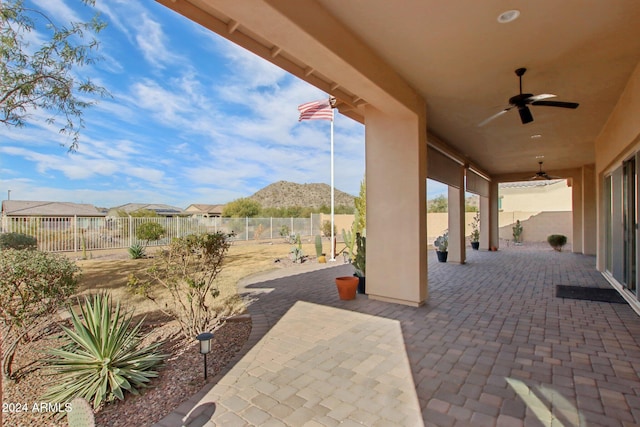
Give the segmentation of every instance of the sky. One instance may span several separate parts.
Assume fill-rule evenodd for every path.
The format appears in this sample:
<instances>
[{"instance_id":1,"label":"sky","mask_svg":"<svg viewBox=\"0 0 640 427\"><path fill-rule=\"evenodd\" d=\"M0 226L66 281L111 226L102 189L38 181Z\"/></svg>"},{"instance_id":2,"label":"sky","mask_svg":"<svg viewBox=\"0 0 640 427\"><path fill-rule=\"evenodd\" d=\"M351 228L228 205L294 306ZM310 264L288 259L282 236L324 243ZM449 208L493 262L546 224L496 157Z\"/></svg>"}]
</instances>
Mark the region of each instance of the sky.
<instances>
[{"instance_id":1,"label":"sky","mask_svg":"<svg viewBox=\"0 0 640 427\"><path fill-rule=\"evenodd\" d=\"M78 151L69 153L70 139L46 122L47 112L33 111L25 128L4 127L0 135L0 199L52 201L87 203L100 207L114 207L129 203L160 203L185 208L194 203L221 204L250 195L270 184L282 180L300 183L330 183L330 121L298 121L297 105L326 98L327 94L153 1L96 0L95 9L86 6L79 0L29 0L26 4L42 10L56 23L90 20L97 8L108 27L98 34L100 61L77 70L78 75L90 78L110 92L111 96L84 111L85 128L81 131ZM335 188L357 196L365 171L364 126L336 113L334 135ZM428 197L440 194L444 187L430 181ZM35 41L44 35L30 34Z\"/></svg>"}]
</instances>

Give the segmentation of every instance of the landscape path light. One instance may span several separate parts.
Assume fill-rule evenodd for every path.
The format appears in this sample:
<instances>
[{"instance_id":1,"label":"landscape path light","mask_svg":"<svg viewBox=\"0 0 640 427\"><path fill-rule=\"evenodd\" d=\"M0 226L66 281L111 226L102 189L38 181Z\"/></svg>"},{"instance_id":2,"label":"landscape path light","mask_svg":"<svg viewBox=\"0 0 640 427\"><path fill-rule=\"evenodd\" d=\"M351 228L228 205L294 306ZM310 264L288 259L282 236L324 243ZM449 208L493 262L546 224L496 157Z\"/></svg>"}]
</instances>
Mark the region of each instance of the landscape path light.
<instances>
[{"instance_id":1,"label":"landscape path light","mask_svg":"<svg viewBox=\"0 0 640 427\"><path fill-rule=\"evenodd\" d=\"M200 353L204 355L204 379L207 380L207 355L211 350L211 340L215 334L207 332L204 332L197 335L196 338L200 344Z\"/></svg>"}]
</instances>

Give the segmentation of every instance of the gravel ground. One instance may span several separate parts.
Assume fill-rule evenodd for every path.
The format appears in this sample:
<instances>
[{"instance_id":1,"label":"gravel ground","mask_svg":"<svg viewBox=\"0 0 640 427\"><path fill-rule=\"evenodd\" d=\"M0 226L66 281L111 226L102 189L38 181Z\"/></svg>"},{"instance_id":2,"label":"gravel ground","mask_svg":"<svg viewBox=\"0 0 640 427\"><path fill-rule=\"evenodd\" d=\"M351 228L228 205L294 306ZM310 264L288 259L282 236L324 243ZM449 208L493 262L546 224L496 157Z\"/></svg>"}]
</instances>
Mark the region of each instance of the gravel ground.
<instances>
[{"instance_id":1,"label":"gravel ground","mask_svg":"<svg viewBox=\"0 0 640 427\"><path fill-rule=\"evenodd\" d=\"M205 385L203 374L203 357L199 352L199 343L183 338L176 322L167 320L144 326L148 335L145 341L166 340L161 350L169 356L159 375L140 396L125 394L125 400L117 401L102 408L95 415L97 426L120 427L118 426L139 427L148 426L160 420ZM16 382L3 381L3 413L2 420L4 426L67 426L66 417L57 420L50 412L39 412L33 408L40 408L41 401L40 396L46 389L46 383L51 381L52 377L48 376L46 368L40 368L33 364L42 358L41 349L57 344L60 330L56 328L44 336L26 345L20 347L14 365L16 369L30 370ZM208 380L212 380L217 373L227 364L246 342L251 329L251 323L248 318L244 320L228 321L215 332L212 342L212 353L207 356Z\"/></svg>"}]
</instances>

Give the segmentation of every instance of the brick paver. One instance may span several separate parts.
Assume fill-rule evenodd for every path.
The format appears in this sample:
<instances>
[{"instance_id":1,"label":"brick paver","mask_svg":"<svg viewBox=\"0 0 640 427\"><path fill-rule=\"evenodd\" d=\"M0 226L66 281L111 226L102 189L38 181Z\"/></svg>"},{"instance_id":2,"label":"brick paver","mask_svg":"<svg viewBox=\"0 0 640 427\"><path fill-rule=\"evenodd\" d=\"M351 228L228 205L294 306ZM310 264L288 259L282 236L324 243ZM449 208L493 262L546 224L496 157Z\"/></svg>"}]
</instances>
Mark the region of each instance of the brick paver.
<instances>
[{"instance_id":1,"label":"brick paver","mask_svg":"<svg viewBox=\"0 0 640 427\"><path fill-rule=\"evenodd\" d=\"M158 427L217 425L299 425L500 426L623 426L640 424L640 317L627 305L554 298L556 284L609 287L605 279L593 268L596 258L523 246L492 252L469 251L467 264L439 263L429 254L429 301L424 307L414 308L374 301L361 294L353 301L339 301L332 278L350 273L353 267L343 264L285 277L281 270L243 284L242 292L251 295L252 334L241 355L203 390L158 423Z\"/></svg>"}]
</instances>

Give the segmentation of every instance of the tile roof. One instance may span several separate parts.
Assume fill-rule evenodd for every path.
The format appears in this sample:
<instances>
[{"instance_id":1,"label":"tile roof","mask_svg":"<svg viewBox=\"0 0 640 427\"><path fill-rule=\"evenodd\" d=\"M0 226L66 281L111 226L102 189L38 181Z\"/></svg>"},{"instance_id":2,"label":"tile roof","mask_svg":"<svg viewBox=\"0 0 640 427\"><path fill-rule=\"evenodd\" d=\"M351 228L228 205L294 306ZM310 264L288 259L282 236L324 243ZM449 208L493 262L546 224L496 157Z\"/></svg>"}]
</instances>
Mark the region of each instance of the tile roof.
<instances>
[{"instance_id":1,"label":"tile roof","mask_svg":"<svg viewBox=\"0 0 640 427\"><path fill-rule=\"evenodd\" d=\"M80 204L68 202L35 201L13 200L4 200L2 203L2 214L9 216L100 216L105 216L105 213L99 210L94 206L90 204Z\"/></svg>"}]
</instances>

